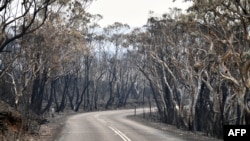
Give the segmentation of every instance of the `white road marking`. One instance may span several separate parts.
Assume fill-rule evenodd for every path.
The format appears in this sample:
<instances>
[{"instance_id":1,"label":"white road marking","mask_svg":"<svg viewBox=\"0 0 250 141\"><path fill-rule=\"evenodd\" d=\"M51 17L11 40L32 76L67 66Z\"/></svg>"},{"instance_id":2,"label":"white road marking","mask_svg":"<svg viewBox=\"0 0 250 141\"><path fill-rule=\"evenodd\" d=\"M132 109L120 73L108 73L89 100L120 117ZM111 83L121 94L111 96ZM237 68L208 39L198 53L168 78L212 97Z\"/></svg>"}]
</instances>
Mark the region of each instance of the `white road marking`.
<instances>
[{"instance_id":1,"label":"white road marking","mask_svg":"<svg viewBox=\"0 0 250 141\"><path fill-rule=\"evenodd\" d=\"M109 126L110 129L112 130L124 140L122 141L131 141L126 135L114 127Z\"/></svg>"}]
</instances>

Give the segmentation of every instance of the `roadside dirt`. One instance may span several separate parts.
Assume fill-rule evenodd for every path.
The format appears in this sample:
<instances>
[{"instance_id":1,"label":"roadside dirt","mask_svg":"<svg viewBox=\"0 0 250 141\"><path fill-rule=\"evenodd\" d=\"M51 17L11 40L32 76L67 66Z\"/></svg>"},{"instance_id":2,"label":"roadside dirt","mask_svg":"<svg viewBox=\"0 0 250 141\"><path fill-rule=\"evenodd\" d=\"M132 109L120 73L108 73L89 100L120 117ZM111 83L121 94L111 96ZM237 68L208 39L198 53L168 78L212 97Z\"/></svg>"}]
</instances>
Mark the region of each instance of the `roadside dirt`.
<instances>
[{"instance_id":1,"label":"roadside dirt","mask_svg":"<svg viewBox=\"0 0 250 141\"><path fill-rule=\"evenodd\" d=\"M143 115L135 115L137 116L132 115L130 116L128 116L128 118L137 122L139 122L145 125L159 129L168 133L170 133L185 140L190 141L223 141L223 139L220 139L209 136L206 136L205 133L199 132L194 133L194 132L183 130L185 129L179 129L176 127L172 125L165 124L160 122L154 121L147 119L143 118Z\"/></svg>"},{"instance_id":2,"label":"roadside dirt","mask_svg":"<svg viewBox=\"0 0 250 141\"><path fill-rule=\"evenodd\" d=\"M78 113L71 111L67 111L69 112L54 114L54 117L52 117L52 115L48 118L49 122L49 123L42 125L41 126L39 134L39 136L35 137L35 141L56 141L56 139L60 133L63 128L64 124L65 124L67 119L71 116L80 113Z\"/></svg>"}]
</instances>

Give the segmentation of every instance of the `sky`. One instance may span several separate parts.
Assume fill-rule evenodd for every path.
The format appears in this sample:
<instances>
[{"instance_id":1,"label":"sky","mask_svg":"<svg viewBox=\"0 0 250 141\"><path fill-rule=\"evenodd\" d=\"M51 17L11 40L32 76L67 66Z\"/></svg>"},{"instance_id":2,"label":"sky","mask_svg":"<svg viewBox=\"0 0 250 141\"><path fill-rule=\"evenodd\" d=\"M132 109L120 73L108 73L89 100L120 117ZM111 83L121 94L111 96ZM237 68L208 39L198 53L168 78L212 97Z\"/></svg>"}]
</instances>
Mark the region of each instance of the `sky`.
<instances>
[{"instance_id":1,"label":"sky","mask_svg":"<svg viewBox=\"0 0 250 141\"><path fill-rule=\"evenodd\" d=\"M181 0L176 0L176 2L171 2L174 0L94 0L94 1L90 6L88 10L91 14L100 14L104 17L103 18L99 23L102 27L112 24L115 22L125 23L132 27L140 27L146 24L149 16L149 11L154 11L154 13L158 16L160 16L165 13L168 12L169 8L177 7L185 10L190 4L191 3L186 3Z\"/></svg>"}]
</instances>

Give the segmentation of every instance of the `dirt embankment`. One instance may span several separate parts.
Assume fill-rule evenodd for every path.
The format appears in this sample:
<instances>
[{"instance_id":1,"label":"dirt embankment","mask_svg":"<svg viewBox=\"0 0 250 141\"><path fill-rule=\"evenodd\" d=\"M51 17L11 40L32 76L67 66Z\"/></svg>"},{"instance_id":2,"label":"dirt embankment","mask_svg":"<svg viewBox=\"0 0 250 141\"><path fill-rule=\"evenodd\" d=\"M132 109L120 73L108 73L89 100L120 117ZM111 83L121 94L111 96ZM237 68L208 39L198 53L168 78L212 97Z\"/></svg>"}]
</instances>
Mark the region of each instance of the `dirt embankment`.
<instances>
[{"instance_id":1,"label":"dirt embankment","mask_svg":"<svg viewBox=\"0 0 250 141\"><path fill-rule=\"evenodd\" d=\"M60 114L58 114L53 117L50 114L46 117L38 117L37 115L33 114L29 114L29 117L25 116L20 113L13 107L9 106L6 102L0 101L0 140L3 141L14 141L18 140L19 141L54 141L54 138L58 132L65 122L67 117L68 113Z\"/></svg>"},{"instance_id":2,"label":"dirt embankment","mask_svg":"<svg viewBox=\"0 0 250 141\"><path fill-rule=\"evenodd\" d=\"M19 137L22 131L21 131L23 124L23 120L21 114L17 112L14 108L9 106L9 105L2 101L0 101L0 140L6 141L9 140L14 140Z\"/></svg>"}]
</instances>

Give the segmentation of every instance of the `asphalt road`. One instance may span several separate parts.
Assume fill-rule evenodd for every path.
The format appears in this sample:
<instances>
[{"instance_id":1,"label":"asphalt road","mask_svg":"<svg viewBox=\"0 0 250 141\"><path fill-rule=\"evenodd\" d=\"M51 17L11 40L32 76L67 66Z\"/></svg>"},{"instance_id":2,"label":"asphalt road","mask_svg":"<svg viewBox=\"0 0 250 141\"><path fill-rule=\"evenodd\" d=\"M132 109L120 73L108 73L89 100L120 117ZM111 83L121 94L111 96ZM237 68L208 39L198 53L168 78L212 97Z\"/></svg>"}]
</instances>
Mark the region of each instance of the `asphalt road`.
<instances>
[{"instance_id":1,"label":"asphalt road","mask_svg":"<svg viewBox=\"0 0 250 141\"><path fill-rule=\"evenodd\" d=\"M58 138L57 141L182 141L184 140L175 136L162 131L136 122L128 119L127 116L134 114L134 110L117 110L113 111L93 112L80 114L72 116L67 120L65 125ZM141 110L137 110L137 114L143 111Z\"/></svg>"}]
</instances>

